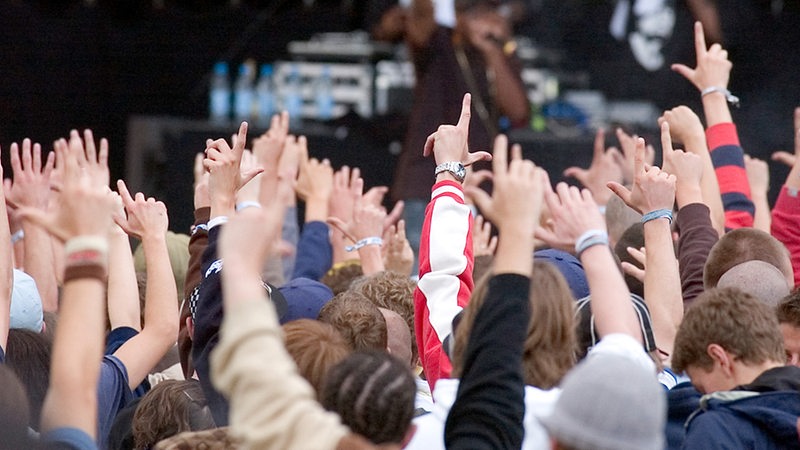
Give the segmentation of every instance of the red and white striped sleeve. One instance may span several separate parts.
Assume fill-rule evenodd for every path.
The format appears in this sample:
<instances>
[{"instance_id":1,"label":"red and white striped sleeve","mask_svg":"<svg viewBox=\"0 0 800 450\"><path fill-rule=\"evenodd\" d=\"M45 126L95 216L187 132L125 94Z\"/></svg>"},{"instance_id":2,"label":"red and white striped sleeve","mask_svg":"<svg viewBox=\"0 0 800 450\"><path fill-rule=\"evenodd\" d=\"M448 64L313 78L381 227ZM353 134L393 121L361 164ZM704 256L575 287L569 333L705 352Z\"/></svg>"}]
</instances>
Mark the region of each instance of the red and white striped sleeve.
<instances>
[{"instance_id":1,"label":"red and white striped sleeve","mask_svg":"<svg viewBox=\"0 0 800 450\"><path fill-rule=\"evenodd\" d=\"M420 354L421 363L431 390L439 378L449 378L452 366L442 348L442 341L452 333L452 320L467 304L473 288L472 218L470 209L465 203L461 185L452 181L443 181L433 185L431 202L427 205L419 252L419 282L414 294L416 339Z\"/></svg>"}]
</instances>

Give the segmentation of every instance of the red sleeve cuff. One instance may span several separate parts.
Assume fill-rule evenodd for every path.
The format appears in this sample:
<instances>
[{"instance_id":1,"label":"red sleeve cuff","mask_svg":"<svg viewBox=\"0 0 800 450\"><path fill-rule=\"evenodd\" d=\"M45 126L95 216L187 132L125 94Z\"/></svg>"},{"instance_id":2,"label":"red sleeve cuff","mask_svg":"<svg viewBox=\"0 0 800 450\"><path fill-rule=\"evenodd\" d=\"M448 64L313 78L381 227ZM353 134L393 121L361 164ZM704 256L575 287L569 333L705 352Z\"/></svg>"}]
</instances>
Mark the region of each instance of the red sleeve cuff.
<instances>
[{"instance_id":1,"label":"red sleeve cuff","mask_svg":"<svg viewBox=\"0 0 800 450\"><path fill-rule=\"evenodd\" d=\"M706 136L709 149L712 151L717 148L726 145L731 145L740 146L737 130L735 124L730 122L716 124L710 127L706 131Z\"/></svg>"}]
</instances>

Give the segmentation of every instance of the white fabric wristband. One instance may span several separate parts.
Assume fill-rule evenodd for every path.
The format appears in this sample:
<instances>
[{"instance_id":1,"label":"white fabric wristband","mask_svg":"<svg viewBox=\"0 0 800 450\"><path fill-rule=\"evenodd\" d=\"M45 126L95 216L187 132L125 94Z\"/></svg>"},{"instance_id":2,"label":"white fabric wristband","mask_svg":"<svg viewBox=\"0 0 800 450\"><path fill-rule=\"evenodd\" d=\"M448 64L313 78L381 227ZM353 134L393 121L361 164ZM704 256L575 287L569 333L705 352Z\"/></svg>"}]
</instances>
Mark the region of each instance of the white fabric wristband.
<instances>
[{"instance_id":1,"label":"white fabric wristband","mask_svg":"<svg viewBox=\"0 0 800 450\"><path fill-rule=\"evenodd\" d=\"M366 246L371 245L375 245L382 246L383 242L381 237L368 237L358 241L354 245L350 246L346 246L345 249L348 252L356 251Z\"/></svg>"}]
</instances>

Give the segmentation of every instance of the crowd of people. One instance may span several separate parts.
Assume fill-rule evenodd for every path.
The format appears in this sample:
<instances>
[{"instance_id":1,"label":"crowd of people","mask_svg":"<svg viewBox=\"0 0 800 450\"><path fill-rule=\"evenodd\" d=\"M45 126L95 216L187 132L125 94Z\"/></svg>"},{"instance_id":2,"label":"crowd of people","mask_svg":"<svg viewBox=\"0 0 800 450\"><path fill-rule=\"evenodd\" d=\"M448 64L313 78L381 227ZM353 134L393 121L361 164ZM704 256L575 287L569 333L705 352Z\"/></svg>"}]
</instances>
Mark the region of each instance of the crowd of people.
<instances>
[{"instance_id":1,"label":"crowd of people","mask_svg":"<svg viewBox=\"0 0 800 450\"><path fill-rule=\"evenodd\" d=\"M493 66L501 110L525 118L527 110L517 109L512 61L481 21L450 32L429 21L413 32L421 49L432 39L443 47L425 56L431 69L420 90L442 107L433 111L416 102L418 122L409 140L415 173L402 179L410 192L424 185L427 192L418 231L402 219L404 202L385 209L386 186L366 190L359 169L309 158L306 138L290 135L288 114L277 114L264 134L249 140L247 122L229 139L208 139L193 168L195 221L189 236L168 231L167 207L156 199L130 191L122 179L111 189L108 141L74 130L47 153L29 139L10 147L11 175L0 191L0 411L1 449L373 449L617 449L800 448L800 296L793 290L800 278L800 107L794 112L796 151L772 156L792 168L772 209L766 198L770 183L766 163L744 154L728 104L737 99L727 90L732 65L720 44L707 45L701 23L694 26L696 65L671 67L697 89L705 122L690 107L678 106L660 116L662 164L644 139L616 130L619 147L606 148L604 131L598 130L591 167L566 169L583 187L551 183L547 173L522 156L521 148L488 128L487 104L487 78L473 94L470 84L448 83L446 68L458 67L459 42L471 40L469 59ZM456 60L441 66L433 56L454 53ZM475 127L485 146L472 143ZM406 234L418 233L418 247ZM478 163L492 170L471 170Z\"/></svg>"}]
</instances>

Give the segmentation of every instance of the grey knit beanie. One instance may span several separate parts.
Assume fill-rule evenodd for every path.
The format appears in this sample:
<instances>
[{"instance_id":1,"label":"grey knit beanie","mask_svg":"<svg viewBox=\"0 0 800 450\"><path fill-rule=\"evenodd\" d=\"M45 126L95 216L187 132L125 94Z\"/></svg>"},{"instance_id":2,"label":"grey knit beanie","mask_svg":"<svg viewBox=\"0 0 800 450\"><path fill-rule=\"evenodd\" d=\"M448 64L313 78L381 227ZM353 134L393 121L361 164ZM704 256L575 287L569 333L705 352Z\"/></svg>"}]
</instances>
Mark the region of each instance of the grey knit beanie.
<instances>
[{"instance_id":1,"label":"grey knit beanie","mask_svg":"<svg viewBox=\"0 0 800 450\"><path fill-rule=\"evenodd\" d=\"M666 395L663 387L659 384L655 375L627 357L611 354L590 354L585 360L573 368L566 376L562 384L562 392L551 415L540 420L551 436L561 443L577 449L610 450L662 450L664 446L666 407Z\"/></svg>"}]
</instances>

